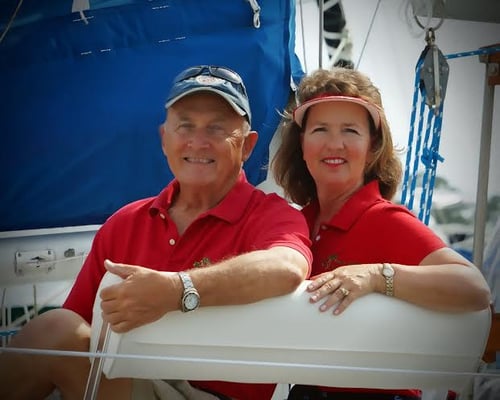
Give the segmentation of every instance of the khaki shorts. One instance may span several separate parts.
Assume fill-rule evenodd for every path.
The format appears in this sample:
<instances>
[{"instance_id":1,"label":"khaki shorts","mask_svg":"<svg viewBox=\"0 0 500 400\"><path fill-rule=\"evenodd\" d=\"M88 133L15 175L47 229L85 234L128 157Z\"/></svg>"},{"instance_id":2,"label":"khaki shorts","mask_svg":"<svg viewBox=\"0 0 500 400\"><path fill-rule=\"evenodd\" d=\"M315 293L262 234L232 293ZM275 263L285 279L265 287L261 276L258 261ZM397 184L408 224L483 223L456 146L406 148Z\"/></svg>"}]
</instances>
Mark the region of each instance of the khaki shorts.
<instances>
[{"instance_id":1,"label":"khaki shorts","mask_svg":"<svg viewBox=\"0 0 500 400\"><path fill-rule=\"evenodd\" d=\"M132 400L220 400L217 396L211 394L195 388L190 385L188 381L182 380L149 380L133 379Z\"/></svg>"}]
</instances>

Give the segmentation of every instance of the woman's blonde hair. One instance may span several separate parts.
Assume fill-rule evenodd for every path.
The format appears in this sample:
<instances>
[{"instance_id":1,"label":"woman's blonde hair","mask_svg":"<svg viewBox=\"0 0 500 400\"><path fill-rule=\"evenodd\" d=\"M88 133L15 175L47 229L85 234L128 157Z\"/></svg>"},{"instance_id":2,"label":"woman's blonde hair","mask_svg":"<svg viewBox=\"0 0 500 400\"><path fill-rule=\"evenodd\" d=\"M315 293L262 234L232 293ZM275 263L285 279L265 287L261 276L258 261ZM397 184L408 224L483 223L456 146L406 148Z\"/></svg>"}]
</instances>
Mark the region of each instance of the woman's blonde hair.
<instances>
[{"instance_id":1,"label":"woman's blonde hair","mask_svg":"<svg viewBox=\"0 0 500 400\"><path fill-rule=\"evenodd\" d=\"M331 70L318 70L303 78L298 88L296 101L291 101L284 113L280 129L281 143L272 161L271 166L275 180L282 187L287 198L299 205L305 205L317 197L316 186L303 158L300 135L303 129L293 121L293 110L299 104L322 95L341 95L361 98L378 106L381 121L380 128L376 129L370 117L370 134L372 138L372 160L365 168L365 184L373 180L378 180L381 195L387 199L391 199L396 192L401 179L402 173L401 163L394 147L391 133L382 104L380 92L367 76L356 70L344 68L335 68ZM306 125L308 113L306 112L302 125Z\"/></svg>"}]
</instances>

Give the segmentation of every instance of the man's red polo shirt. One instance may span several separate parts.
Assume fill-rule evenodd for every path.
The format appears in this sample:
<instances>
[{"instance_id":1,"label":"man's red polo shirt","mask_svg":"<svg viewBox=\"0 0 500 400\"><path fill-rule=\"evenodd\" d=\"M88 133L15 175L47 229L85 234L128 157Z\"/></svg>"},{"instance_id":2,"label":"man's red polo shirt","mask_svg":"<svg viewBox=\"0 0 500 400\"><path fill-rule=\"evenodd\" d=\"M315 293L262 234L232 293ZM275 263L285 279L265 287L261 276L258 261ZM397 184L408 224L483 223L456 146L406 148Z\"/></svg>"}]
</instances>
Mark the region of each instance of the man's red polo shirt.
<instances>
[{"instance_id":1,"label":"man's red polo shirt","mask_svg":"<svg viewBox=\"0 0 500 400\"><path fill-rule=\"evenodd\" d=\"M87 322L91 322L93 305L99 284L105 272L104 260L109 259L114 262L138 265L161 271L177 271L210 265L226 258L250 251L266 249L276 246L287 246L300 251L312 263L307 225L301 213L276 194L266 194L250 185L242 172L235 186L217 206L203 214L190 225L181 237L178 233L176 226L169 217L168 210L179 188L178 182L174 180L156 197L140 200L125 206L112 215L97 232L90 251L70 293L63 306L80 314ZM262 399L270 398L275 385L255 385L220 382L199 382L197 386L243 400Z\"/></svg>"}]
</instances>

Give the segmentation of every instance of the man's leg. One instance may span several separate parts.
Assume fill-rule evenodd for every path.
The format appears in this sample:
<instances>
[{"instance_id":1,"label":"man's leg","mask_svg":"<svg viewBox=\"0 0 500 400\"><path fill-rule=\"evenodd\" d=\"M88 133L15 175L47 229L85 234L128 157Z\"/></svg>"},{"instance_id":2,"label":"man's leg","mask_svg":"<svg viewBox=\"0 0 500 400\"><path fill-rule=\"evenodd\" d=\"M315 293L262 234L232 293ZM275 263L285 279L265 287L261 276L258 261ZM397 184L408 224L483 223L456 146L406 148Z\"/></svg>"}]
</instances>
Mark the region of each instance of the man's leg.
<instances>
[{"instance_id":1,"label":"man's leg","mask_svg":"<svg viewBox=\"0 0 500 400\"><path fill-rule=\"evenodd\" d=\"M57 387L65 400L82 400L90 367L89 357L77 357L46 355L34 355L8 352L0 354L0 398L5 400L24 399L43 399L51 393ZM56 309L44 313L30 321L12 339L9 347L89 352L89 348L91 331L89 325L77 314L71 311L63 309ZM130 399L132 384L130 379L120 379L108 380L102 377L99 389L99 398L106 399Z\"/></svg>"}]
</instances>

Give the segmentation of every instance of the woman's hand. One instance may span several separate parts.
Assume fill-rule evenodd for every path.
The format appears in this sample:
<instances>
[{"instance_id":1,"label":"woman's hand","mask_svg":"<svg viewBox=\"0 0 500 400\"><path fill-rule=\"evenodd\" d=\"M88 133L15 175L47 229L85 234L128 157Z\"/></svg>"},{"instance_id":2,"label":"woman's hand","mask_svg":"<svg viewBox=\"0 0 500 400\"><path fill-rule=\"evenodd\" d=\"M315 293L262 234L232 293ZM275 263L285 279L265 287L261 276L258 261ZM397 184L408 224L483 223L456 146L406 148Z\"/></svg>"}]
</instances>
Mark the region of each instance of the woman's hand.
<instances>
[{"instance_id":1,"label":"woman's hand","mask_svg":"<svg viewBox=\"0 0 500 400\"><path fill-rule=\"evenodd\" d=\"M316 303L324 300L319 307L320 311L327 311L336 304L337 305L333 312L336 316L341 313L356 299L369 293L374 292L383 280L381 273L381 264L359 264L340 267L334 270L323 273L314 277L307 289L312 294L310 298L311 303Z\"/></svg>"}]
</instances>

